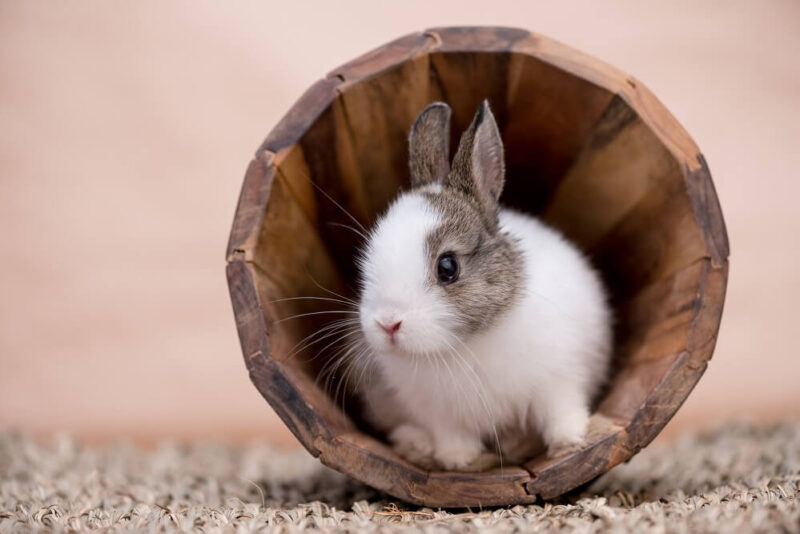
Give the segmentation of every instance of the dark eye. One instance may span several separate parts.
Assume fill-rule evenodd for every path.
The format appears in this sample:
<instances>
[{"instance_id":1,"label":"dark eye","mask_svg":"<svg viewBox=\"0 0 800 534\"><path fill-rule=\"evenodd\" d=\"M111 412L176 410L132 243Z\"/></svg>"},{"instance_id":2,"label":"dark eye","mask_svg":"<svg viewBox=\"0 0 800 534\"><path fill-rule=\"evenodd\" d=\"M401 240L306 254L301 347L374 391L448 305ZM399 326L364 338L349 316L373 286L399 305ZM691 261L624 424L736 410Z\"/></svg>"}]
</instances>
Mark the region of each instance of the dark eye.
<instances>
[{"instance_id":1,"label":"dark eye","mask_svg":"<svg viewBox=\"0 0 800 534\"><path fill-rule=\"evenodd\" d=\"M437 276L440 284L449 284L456 281L458 279L459 271L459 267L457 261L452 253L444 253L437 259Z\"/></svg>"}]
</instances>

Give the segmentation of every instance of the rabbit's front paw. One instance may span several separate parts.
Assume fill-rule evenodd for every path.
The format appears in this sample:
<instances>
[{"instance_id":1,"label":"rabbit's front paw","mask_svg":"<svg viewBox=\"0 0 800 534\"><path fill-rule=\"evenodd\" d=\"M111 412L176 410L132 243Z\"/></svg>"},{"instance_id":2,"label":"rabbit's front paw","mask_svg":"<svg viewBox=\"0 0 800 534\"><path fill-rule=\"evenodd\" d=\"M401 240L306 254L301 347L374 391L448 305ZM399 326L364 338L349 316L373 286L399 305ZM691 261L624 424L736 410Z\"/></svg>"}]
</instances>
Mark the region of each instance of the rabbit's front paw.
<instances>
[{"instance_id":1,"label":"rabbit's front paw","mask_svg":"<svg viewBox=\"0 0 800 534\"><path fill-rule=\"evenodd\" d=\"M439 462L444 469L449 470L463 471L470 470L471 465L480 457L483 450L482 443L478 440L460 440L438 446L434 454L434 458Z\"/></svg>"},{"instance_id":2,"label":"rabbit's front paw","mask_svg":"<svg viewBox=\"0 0 800 534\"><path fill-rule=\"evenodd\" d=\"M401 456L413 463L424 467L430 464L434 449L432 438L427 431L420 427L410 424L402 424L394 429L389 435L389 440L392 444L395 451Z\"/></svg>"},{"instance_id":3,"label":"rabbit's front paw","mask_svg":"<svg viewBox=\"0 0 800 534\"><path fill-rule=\"evenodd\" d=\"M553 443L547 447L547 458L555 458L567 455L581 450L585 445L585 440L582 438L575 441L559 442Z\"/></svg>"},{"instance_id":4,"label":"rabbit's front paw","mask_svg":"<svg viewBox=\"0 0 800 534\"><path fill-rule=\"evenodd\" d=\"M547 447L547 457L552 458L563 456L581 449L585 444L585 437L588 421L588 415L584 409L574 409L572 410L563 410L549 420L544 432L544 436Z\"/></svg>"}]
</instances>

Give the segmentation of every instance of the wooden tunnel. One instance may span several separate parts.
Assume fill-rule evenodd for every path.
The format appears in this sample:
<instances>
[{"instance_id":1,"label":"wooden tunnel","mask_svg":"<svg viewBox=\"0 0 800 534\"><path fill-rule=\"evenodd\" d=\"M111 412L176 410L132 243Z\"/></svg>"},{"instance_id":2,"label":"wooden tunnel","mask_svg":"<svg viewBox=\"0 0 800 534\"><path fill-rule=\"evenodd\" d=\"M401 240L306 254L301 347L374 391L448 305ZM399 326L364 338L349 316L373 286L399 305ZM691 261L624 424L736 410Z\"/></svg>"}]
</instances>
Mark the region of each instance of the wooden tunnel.
<instances>
[{"instance_id":1,"label":"wooden tunnel","mask_svg":"<svg viewBox=\"0 0 800 534\"><path fill-rule=\"evenodd\" d=\"M403 37L343 65L310 87L268 135L247 170L227 249L227 275L244 358L253 383L304 446L326 465L410 503L447 507L503 505L553 498L594 478L633 456L654 438L682 404L703 373L714 348L724 300L728 268L728 243L723 218L707 165L697 146L664 106L639 81L599 61L542 36L511 28L437 28ZM354 298L356 271L353 260L360 237L338 225L351 223L334 200L368 227L408 179L406 135L415 117L430 101L443 100L453 108L453 137L461 135L482 99L488 98L496 115L506 147L507 183L502 202L546 219L589 254L611 290L616 317L615 366L610 385L597 404L586 448L558 459L534 458L522 465L476 473L428 472L401 459L380 439L372 435L316 380L321 358L310 349L288 359L292 346L329 320L324 313L282 322L281 317L325 311L324 301L280 299L301 296L329 296L323 288Z\"/></svg>"}]
</instances>

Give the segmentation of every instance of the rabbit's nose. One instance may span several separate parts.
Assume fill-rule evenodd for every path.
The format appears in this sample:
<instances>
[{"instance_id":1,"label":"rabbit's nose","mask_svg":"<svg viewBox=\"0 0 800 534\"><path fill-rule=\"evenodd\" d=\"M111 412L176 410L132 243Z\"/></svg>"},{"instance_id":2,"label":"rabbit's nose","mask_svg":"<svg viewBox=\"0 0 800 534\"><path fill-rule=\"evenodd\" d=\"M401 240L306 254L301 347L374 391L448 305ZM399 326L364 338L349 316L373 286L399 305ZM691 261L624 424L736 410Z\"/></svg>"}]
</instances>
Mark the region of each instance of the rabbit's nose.
<instances>
[{"instance_id":1,"label":"rabbit's nose","mask_svg":"<svg viewBox=\"0 0 800 534\"><path fill-rule=\"evenodd\" d=\"M400 328L402 324L402 321L384 320L376 320L379 326L393 339L394 335Z\"/></svg>"}]
</instances>

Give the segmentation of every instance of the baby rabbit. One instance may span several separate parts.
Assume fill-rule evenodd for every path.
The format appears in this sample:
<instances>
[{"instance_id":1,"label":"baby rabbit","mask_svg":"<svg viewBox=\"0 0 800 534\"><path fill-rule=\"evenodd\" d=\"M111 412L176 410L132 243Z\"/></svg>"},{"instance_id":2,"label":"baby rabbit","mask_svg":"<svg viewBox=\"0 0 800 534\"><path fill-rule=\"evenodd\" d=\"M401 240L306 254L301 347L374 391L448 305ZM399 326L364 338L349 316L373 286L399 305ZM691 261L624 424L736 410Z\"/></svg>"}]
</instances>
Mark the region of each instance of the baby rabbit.
<instances>
[{"instance_id":1,"label":"baby rabbit","mask_svg":"<svg viewBox=\"0 0 800 534\"><path fill-rule=\"evenodd\" d=\"M486 100L462 136L453 163L449 165L450 107L442 102L433 103L421 112L408 135L412 189L399 195L374 226L359 259L361 278L359 317L362 334L377 372L373 382L361 387L367 420L385 433L397 452L416 464L433 463L448 470L467 470L490 447L508 448L502 433L517 436L533 433L543 441L550 457L578 449L584 441L591 399L605 378L611 350L611 316L601 281L584 256L556 231L533 217L498 206L505 179L503 147L497 124Z\"/></svg>"}]
</instances>

